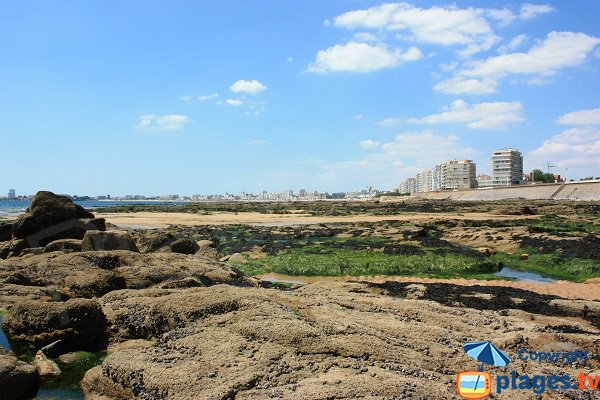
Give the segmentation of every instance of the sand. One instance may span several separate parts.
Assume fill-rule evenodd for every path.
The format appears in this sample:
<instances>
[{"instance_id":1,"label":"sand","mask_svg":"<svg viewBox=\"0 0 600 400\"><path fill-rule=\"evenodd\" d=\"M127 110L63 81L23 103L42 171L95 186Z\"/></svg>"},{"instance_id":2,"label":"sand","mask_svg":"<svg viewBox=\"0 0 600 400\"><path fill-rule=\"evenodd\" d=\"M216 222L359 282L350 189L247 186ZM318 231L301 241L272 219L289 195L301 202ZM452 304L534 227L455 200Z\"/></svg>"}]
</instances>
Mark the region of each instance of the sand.
<instances>
[{"instance_id":1,"label":"sand","mask_svg":"<svg viewBox=\"0 0 600 400\"><path fill-rule=\"evenodd\" d=\"M436 279L412 277L377 276L371 277L353 277L345 276L341 277L315 276L291 276L273 273L262 275L255 277L260 279L295 282L312 283L324 281L364 281L378 283L388 281L422 283L449 283L464 286L500 286L527 290L541 294L557 296L568 299L579 299L595 301L600 301L600 279L596 279L590 280L584 283L577 283L565 281L558 281L551 283L539 283L528 281L481 280L467 279Z\"/></svg>"},{"instance_id":2,"label":"sand","mask_svg":"<svg viewBox=\"0 0 600 400\"><path fill-rule=\"evenodd\" d=\"M97 213L96 217L103 218L110 223L127 227L148 227L163 228L173 225L193 226L199 225L248 224L267 225L282 225L357 222L402 221L418 221L422 222L430 220L450 219L459 220L503 220L530 219L536 216L496 215L487 213L470 213L466 214L452 213L404 213L400 215L383 215L379 216L367 215L335 216L315 216L307 214L264 214L253 212L227 213L214 213L206 215L191 213L145 212L137 212L133 213Z\"/></svg>"}]
</instances>

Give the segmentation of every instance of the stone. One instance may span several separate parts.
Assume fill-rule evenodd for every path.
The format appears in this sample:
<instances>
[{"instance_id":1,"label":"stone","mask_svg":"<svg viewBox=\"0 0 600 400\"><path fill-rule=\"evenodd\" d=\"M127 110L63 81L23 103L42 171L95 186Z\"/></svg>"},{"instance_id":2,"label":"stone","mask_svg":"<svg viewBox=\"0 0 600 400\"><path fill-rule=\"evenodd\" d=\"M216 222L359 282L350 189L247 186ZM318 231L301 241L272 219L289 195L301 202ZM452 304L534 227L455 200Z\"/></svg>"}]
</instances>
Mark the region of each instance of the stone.
<instances>
[{"instance_id":1,"label":"stone","mask_svg":"<svg viewBox=\"0 0 600 400\"><path fill-rule=\"evenodd\" d=\"M29 243L27 240L23 239L15 239L10 242L10 244L9 249L7 257L13 257L20 256L22 252L26 249L30 247Z\"/></svg>"},{"instance_id":2,"label":"stone","mask_svg":"<svg viewBox=\"0 0 600 400\"><path fill-rule=\"evenodd\" d=\"M97 229L95 225L81 220L85 219L89 220L94 219L94 215L72 201L68 197L57 195L51 192L41 191L34 196L26 212L17 218L14 224L12 233L15 238L20 239L27 239L30 243L30 247L35 247L44 246L54 240L66 238L72 238L81 239L85 231L89 229Z\"/></svg>"},{"instance_id":3,"label":"stone","mask_svg":"<svg viewBox=\"0 0 600 400\"><path fill-rule=\"evenodd\" d=\"M87 231L84 236L82 242L82 251L116 250L125 250L135 252L139 252L135 241L127 231Z\"/></svg>"},{"instance_id":4,"label":"stone","mask_svg":"<svg viewBox=\"0 0 600 400\"><path fill-rule=\"evenodd\" d=\"M60 239L49 243L44 247L43 252L45 253L57 251L68 252L78 252L82 251L82 241L75 239Z\"/></svg>"},{"instance_id":5,"label":"stone","mask_svg":"<svg viewBox=\"0 0 600 400\"><path fill-rule=\"evenodd\" d=\"M56 378L61 376L62 372L56 363L52 360L48 359L44 353L41 350L37 352L33 361L33 364L36 368L41 378Z\"/></svg>"},{"instance_id":6,"label":"stone","mask_svg":"<svg viewBox=\"0 0 600 400\"><path fill-rule=\"evenodd\" d=\"M239 253L234 253L229 257L227 261L229 262L238 263L245 263L248 261L246 257L243 255Z\"/></svg>"},{"instance_id":7,"label":"stone","mask_svg":"<svg viewBox=\"0 0 600 400\"><path fill-rule=\"evenodd\" d=\"M194 254L201 248L195 241L188 239L180 239L173 242L170 246L172 252L181 254L185 254L189 255Z\"/></svg>"},{"instance_id":8,"label":"stone","mask_svg":"<svg viewBox=\"0 0 600 400\"><path fill-rule=\"evenodd\" d=\"M196 242L198 245L200 250L204 250L210 248L214 246L214 242L211 240L200 240Z\"/></svg>"},{"instance_id":9,"label":"stone","mask_svg":"<svg viewBox=\"0 0 600 400\"><path fill-rule=\"evenodd\" d=\"M32 344L38 348L48 345L58 340L62 340L65 351L85 350L94 351L104 347L106 343L106 320L99 304L96 300L88 299L72 299L65 302L51 302L25 301L14 304L10 311L4 319L3 326L8 335Z\"/></svg>"},{"instance_id":10,"label":"stone","mask_svg":"<svg viewBox=\"0 0 600 400\"><path fill-rule=\"evenodd\" d=\"M40 377L37 371L36 367L20 360L11 352L4 350L0 346L0 399L5 400L20 400L33 397L37 393L40 383Z\"/></svg>"},{"instance_id":11,"label":"stone","mask_svg":"<svg viewBox=\"0 0 600 400\"><path fill-rule=\"evenodd\" d=\"M519 256L519 260L527 260L529 258L529 254L525 253L524 253Z\"/></svg>"},{"instance_id":12,"label":"stone","mask_svg":"<svg viewBox=\"0 0 600 400\"><path fill-rule=\"evenodd\" d=\"M9 223L0 223L0 242L10 241L12 238L12 234L13 224Z\"/></svg>"}]
</instances>

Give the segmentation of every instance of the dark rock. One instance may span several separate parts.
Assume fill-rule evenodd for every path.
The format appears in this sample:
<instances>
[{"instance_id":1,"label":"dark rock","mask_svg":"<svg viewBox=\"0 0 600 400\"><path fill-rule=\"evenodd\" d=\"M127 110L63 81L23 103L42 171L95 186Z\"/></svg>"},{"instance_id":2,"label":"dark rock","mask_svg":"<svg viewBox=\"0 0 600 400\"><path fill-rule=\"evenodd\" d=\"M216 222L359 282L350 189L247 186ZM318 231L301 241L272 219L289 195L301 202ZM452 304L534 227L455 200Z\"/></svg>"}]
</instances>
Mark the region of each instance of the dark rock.
<instances>
[{"instance_id":1,"label":"dark rock","mask_svg":"<svg viewBox=\"0 0 600 400\"><path fill-rule=\"evenodd\" d=\"M106 343L106 320L99 304L96 300L86 299L74 299L64 302L50 302L26 301L15 303L3 322L3 326L8 335L16 339L33 344L37 349L46 346L58 340L62 340L65 351L87 350L94 351L104 347Z\"/></svg>"},{"instance_id":2,"label":"dark rock","mask_svg":"<svg viewBox=\"0 0 600 400\"><path fill-rule=\"evenodd\" d=\"M7 223L0 223L0 242L10 241L12 238L12 234L13 224Z\"/></svg>"},{"instance_id":3,"label":"dark rock","mask_svg":"<svg viewBox=\"0 0 600 400\"><path fill-rule=\"evenodd\" d=\"M195 241L188 239L179 239L170 244L171 249L173 253L188 254L188 255L195 254L199 249L200 251L200 247Z\"/></svg>"},{"instance_id":4,"label":"dark rock","mask_svg":"<svg viewBox=\"0 0 600 400\"><path fill-rule=\"evenodd\" d=\"M155 252L164 249L170 249L170 245L178 239L170 233L158 233L158 235L151 237L147 239L142 239L141 243L143 248L143 252Z\"/></svg>"},{"instance_id":5,"label":"dark rock","mask_svg":"<svg viewBox=\"0 0 600 400\"><path fill-rule=\"evenodd\" d=\"M40 349L46 356L52 358L56 358L65 353L65 349L63 343L61 339L51 343L50 344L45 346Z\"/></svg>"},{"instance_id":6,"label":"dark rock","mask_svg":"<svg viewBox=\"0 0 600 400\"><path fill-rule=\"evenodd\" d=\"M34 248L27 248L21 251L22 252L18 255L20 256L29 255L39 255L43 253L44 248L42 247L36 247Z\"/></svg>"},{"instance_id":7,"label":"dark rock","mask_svg":"<svg viewBox=\"0 0 600 400\"><path fill-rule=\"evenodd\" d=\"M0 242L0 259L6 259L8 256L10 251L10 247L11 243L9 242Z\"/></svg>"},{"instance_id":8,"label":"dark rock","mask_svg":"<svg viewBox=\"0 0 600 400\"><path fill-rule=\"evenodd\" d=\"M75 239L60 239L52 242L48 244L44 247L43 252L46 253L55 251L72 252L78 252L82 251L82 241Z\"/></svg>"},{"instance_id":9,"label":"dark rock","mask_svg":"<svg viewBox=\"0 0 600 400\"><path fill-rule=\"evenodd\" d=\"M171 281L165 283L160 286L161 289L177 289L208 286L204 284L200 280L192 277L188 277L180 280ZM210 286L210 282L209 283Z\"/></svg>"},{"instance_id":10,"label":"dark rock","mask_svg":"<svg viewBox=\"0 0 600 400\"><path fill-rule=\"evenodd\" d=\"M26 249L30 247L28 241L24 239L15 239L10 242L10 244L9 249L7 257L15 257L21 255L22 252Z\"/></svg>"},{"instance_id":11,"label":"dark rock","mask_svg":"<svg viewBox=\"0 0 600 400\"><path fill-rule=\"evenodd\" d=\"M94 224L89 224L79 219L94 219L94 215L64 196L60 196L50 192L45 191L41 191L34 196L26 212L19 217L14 224L13 229L13 236L19 239L28 239L30 243L30 247L44 246L54 240L66 238L72 238L81 239L85 231L91 228Z\"/></svg>"},{"instance_id":12,"label":"dark rock","mask_svg":"<svg viewBox=\"0 0 600 400\"><path fill-rule=\"evenodd\" d=\"M87 231L82 241L82 251L114 250L126 250L135 252L139 252L139 251L134 240L127 231Z\"/></svg>"},{"instance_id":13,"label":"dark rock","mask_svg":"<svg viewBox=\"0 0 600 400\"><path fill-rule=\"evenodd\" d=\"M37 393L40 383L40 377L35 367L25 362L21 361L12 353L0 347L0 400L19 400L33 397Z\"/></svg>"}]
</instances>

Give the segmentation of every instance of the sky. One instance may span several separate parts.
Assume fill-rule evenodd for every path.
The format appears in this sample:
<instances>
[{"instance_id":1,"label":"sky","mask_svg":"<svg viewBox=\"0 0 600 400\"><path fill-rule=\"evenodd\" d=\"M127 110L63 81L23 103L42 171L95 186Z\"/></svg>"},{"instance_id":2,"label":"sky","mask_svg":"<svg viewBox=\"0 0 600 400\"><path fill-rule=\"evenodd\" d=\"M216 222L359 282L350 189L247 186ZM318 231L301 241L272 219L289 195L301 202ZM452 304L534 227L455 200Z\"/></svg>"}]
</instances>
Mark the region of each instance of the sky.
<instances>
[{"instance_id":1,"label":"sky","mask_svg":"<svg viewBox=\"0 0 600 400\"><path fill-rule=\"evenodd\" d=\"M490 156L495 149L516 148L524 154L526 171L554 165L553 172L576 179L600 174L600 2L596 0L524 2L480 1L386 3L356 0L152 1L0 1L0 196L15 188L19 195L44 190L80 195L173 194L181 195L292 190L351 191L369 187L392 190L405 178L450 159L474 159L478 173L491 173Z\"/></svg>"}]
</instances>

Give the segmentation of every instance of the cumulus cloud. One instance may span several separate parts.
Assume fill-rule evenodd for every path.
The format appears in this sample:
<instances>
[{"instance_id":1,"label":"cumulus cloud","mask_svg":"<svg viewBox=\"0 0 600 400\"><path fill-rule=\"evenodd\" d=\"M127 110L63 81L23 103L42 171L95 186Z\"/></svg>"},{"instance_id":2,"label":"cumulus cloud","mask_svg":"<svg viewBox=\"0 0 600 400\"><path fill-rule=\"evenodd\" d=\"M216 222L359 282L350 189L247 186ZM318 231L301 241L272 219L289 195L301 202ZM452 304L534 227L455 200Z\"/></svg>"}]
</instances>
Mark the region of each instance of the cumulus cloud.
<instances>
[{"instance_id":1,"label":"cumulus cloud","mask_svg":"<svg viewBox=\"0 0 600 400\"><path fill-rule=\"evenodd\" d=\"M378 147L380 143L378 141L370 140L364 140L359 142L359 146L364 149L372 149Z\"/></svg>"},{"instance_id":2,"label":"cumulus cloud","mask_svg":"<svg viewBox=\"0 0 600 400\"><path fill-rule=\"evenodd\" d=\"M392 127L396 127L402 123L402 119L395 117L389 117L377 122L377 125L388 128Z\"/></svg>"},{"instance_id":3,"label":"cumulus cloud","mask_svg":"<svg viewBox=\"0 0 600 400\"><path fill-rule=\"evenodd\" d=\"M191 122L191 120L187 115L171 114L165 115L147 114L139 117L138 123L136 127L141 130L154 131L174 131L181 130L187 124Z\"/></svg>"},{"instance_id":4,"label":"cumulus cloud","mask_svg":"<svg viewBox=\"0 0 600 400\"><path fill-rule=\"evenodd\" d=\"M206 101L214 99L218 97L220 95L217 93L211 93L213 94L206 95L202 95L197 97L198 100L201 101Z\"/></svg>"},{"instance_id":5,"label":"cumulus cloud","mask_svg":"<svg viewBox=\"0 0 600 400\"><path fill-rule=\"evenodd\" d=\"M415 47L411 47L404 52L399 49L393 49L383 44L373 45L366 43L352 41L345 44L333 46L325 50L319 51L314 62L308 66L307 71L315 73L346 72L355 72L366 73L397 66L404 62L417 60L423 57L420 50Z\"/></svg>"},{"instance_id":6,"label":"cumulus cloud","mask_svg":"<svg viewBox=\"0 0 600 400\"><path fill-rule=\"evenodd\" d=\"M554 8L549 5L545 4L530 4L526 3L521 6L519 17L525 20L534 18L542 14L548 13L554 11Z\"/></svg>"},{"instance_id":7,"label":"cumulus cloud","mask_svg":"<svg viewBox=\"0 0 600 400\"><path fill-rule=\"evenodd\" d=\"M264 84L257 80L239 80L230 85L230 90L235 93L257 94L266 90L268 88Z\"/></svg>"},{"instance_id":8,"label":"cumulus cloud","mask_svg":"<svg viewBox=\"0 0 600 400\"><path fill-rule=\"evenodd\" d=\"M221 104L223 104L236 107L241 106L245 103L242 100L238 99L226 99L225 101L220 103Z\"/></svg>"},{"instance_id":9,"label":"cumulus cloud","mask_svg":"<svg viewBox=\"0 0 600 400\"><path fill-rule=\"evenodd\" d=\"M484 17L484 10L472 8L461 9L454 6L442 7L421 8L405 3L387 3L378 6L347 12L336 17L334 21L335 26L353 29L373 29L405 32L419 42L444 45L462 45L467 47L460 52L465 56L490 48L498 39Z\"/></svg>"},{"instance_id":10,"label":"cumulus cloud","mask_svg":"<svg viewBox=\"0 0 600 400\"><path fill-rule=\"evenodd\" d=\"M600 107L595 109L586 109L578 111L568 113L558 118L558 123L566 125L593 125L600 124Z\"/></svg>"},{"instance_id":11,"label":"cumulus cloud","mask_svg":"<svg viewBox=\"0 0 600 400\"><path fill-rule=\"evenodd\" d=\"M433 114L420 118L412 118L408 119L408 123L419 124L451 124L455 123L466 124L467 127L474 129L502 129L513 123L524 121L523 110L523 105L519 102L489 102L470 105L462 100L455 100L442 112L437 114Z\"/></svg>"},{"instance_id":12,"label":"cumulus cloud","mask_svg":"<svg viewBox=\"0 0 600 400\"><path fill-rule=\"evenodd\" d=\"M527 37L528 36L524 34L520 34L511 39L511 41L505 45L499 47L498 49L498 53L503 54L516 50L519 47L526 41Z\"/></svg>"},{"instance_id":13,"label":"cumulus cloud","mask_svg":"<svg viewBox=\"0 0 600 400\"><path fill-rule=\"evenodd\" d=\"M495 92L500 79L513 74L525 74L543 76L551 76L557 74L563 68L572 67L582 64L593 51L596 45L600 43L600 39L583 33L565 32L550 32L546 39L532 47L529 51L513 53L490 57L484 60L474 61L467 64L466 68L458 71L454 77L438 83L433 89L443 92L455 94L479 94Z\"/></svg>"},{"instance_id":14,"label":"cumulus cloud","mask_svg":"<svg viewBox=\"0 0 600 400\"><path fill-rule=\"evenodd\" d=\"M600 130L593 127L581 127L569 129L548 139L538 148L527 153L525 158L529 166L537 168L550 161L559 168L569 168L569 176L587 176L592 175L596 176L597 172L600 167Z\"/></svg>"}]
</instances>

